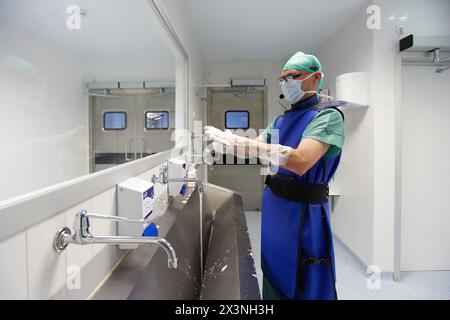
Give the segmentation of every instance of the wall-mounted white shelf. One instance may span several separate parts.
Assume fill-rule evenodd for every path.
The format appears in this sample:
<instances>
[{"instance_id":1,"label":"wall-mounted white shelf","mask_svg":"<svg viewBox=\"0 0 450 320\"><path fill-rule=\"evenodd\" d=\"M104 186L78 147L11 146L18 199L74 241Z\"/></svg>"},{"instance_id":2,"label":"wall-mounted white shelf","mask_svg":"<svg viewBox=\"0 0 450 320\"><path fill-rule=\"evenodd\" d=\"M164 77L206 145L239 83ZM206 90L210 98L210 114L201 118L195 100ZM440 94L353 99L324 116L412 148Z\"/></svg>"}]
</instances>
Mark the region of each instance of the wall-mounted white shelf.
<instances>
[{"instance_id":1,"label":"wall-mounted white shelf","mask_svg":"<svg viewBox=\"0 0 450 320\"><path fill-rule=\"evenodd\" d=\"M369 72L356 72L354 73L349 73L341 75L336 78L336 99L339 100L346 101L347 105L340 107L342 110L357 109L368 108L370 104L369 99Z\"/></svg>"},{"instance_id":2,"label":"wall-mounted white shelf","mask_svg":"<svg viewBox=\"0 0 450 320\"><path fill-rule=\"evenodd\" d=\"M338 108L343 111L357 109L365 109L369 108L369 105L364 105L352 102L345 101L348 103Z\"/></svg>"}]
</instances>

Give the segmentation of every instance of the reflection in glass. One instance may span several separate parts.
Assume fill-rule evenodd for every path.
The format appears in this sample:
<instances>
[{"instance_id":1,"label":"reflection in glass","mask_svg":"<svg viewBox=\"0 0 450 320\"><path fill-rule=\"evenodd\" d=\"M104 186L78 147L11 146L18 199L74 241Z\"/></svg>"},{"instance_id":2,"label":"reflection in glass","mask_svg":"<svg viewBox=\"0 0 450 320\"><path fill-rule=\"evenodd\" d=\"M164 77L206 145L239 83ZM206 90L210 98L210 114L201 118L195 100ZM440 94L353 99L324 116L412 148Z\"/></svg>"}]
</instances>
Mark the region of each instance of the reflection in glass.
<instances>
[{"instance_id":1,"label":"reflection in glass","mask_svg":"<svg viewBox=\"0 0 450 320\"><path fill-rule=\"evenodd\" d=\"M160 23L151 10L147 1L93 0L80 2L82 15L76 19L77 24L69 23L74 13L68 7L75 4L66 1L34 0L0 0L0 95L1 99L0 116L0 149L3 156L0 161L0 201L44 188L100 170L170 149L171 130L146 130L145 112L167 110L171 117L175 112L175 90L171 84L175 83L175 59L154 25ZM92 84L98 92L91 92Z\"/></svg>"},{"instance_id":2,"label":"reflection in glass","mask_svg":"<svg viewBox=\"0 0 450 320\"><path fill-rule=\"evenodd\" d=\"M168 129L169 127L169 113L165 111L166 112L147 112L146 115L146 129Z\"/></svg>"}]
</instances>

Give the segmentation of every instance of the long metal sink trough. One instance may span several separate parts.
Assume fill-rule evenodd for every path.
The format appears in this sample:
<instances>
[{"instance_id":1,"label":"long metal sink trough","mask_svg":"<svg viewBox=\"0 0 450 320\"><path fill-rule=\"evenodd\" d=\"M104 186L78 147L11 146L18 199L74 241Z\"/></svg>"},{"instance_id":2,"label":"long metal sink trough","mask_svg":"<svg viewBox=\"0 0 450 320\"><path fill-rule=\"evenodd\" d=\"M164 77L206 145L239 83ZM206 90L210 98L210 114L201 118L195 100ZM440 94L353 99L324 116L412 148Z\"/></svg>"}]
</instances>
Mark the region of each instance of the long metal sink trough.
<instances>
[{"instance_id":1,"label":"long metal sink trough","mask_svg":"<svg viewBox=\"0 0 450 320\"><path fill-rule=\"evenodd\" d=\"M199 198L197 189L188 189L186 196L175 198L164 215L154 222L159 226L159 235L167 239L173 246L178 256L178 269L167 268L167 256L162 249L149 246L142 246L129 252L119 264L105 283L95 294L93 299L195 300L260 300L260 294L242 201L241 194L209 184L204 184L203 211L203 278L200 269L200 235Z\"/></svg>"}]
</instances>

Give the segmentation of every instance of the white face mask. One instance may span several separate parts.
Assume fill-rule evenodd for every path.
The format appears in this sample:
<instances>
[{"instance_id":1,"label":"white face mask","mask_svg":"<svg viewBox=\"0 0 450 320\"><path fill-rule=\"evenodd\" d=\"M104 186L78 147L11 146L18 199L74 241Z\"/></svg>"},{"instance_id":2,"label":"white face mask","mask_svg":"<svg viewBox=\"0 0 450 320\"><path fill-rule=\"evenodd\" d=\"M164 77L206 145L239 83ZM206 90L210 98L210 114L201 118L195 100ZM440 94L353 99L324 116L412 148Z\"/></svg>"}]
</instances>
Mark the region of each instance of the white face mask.
<instances>
[{"instance_id":1,"label":"white face mask","mask_svg":"<svg viewBox=\"0 0 450 320\"><path fill-rule=\"evenodd\" d=\"M302 86L303 81L307 80L308 79L315 74L313 73L306 78L302 80L298 80L288 79L284 80L281 85L284 96L286 101L292 104L294 104L300 101L303 96L308 93L318 93L315 91L303 91Z\"/></svg>"}]
</instances>

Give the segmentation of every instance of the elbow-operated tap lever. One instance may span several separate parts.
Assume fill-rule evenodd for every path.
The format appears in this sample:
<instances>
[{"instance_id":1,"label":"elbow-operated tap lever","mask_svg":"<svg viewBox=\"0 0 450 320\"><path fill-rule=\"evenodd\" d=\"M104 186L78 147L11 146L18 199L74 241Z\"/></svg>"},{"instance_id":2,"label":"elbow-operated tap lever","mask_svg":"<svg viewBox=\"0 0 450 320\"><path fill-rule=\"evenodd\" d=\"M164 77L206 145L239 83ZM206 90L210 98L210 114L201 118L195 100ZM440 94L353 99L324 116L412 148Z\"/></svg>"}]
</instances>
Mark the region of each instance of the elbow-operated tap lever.
<instances>
[{"instance_id":1,"label":"elbow-operated tap lever","mask_svg":"<svg viewBox=\"0 0 450 320\"><path fill-rule=\"evenodd\" d=\"M201 281L203 281L203 199L204 189L203 184L201 180L197 178L168 178L168 165L164 165L160 167L160 174L157 178L154 174L152 178L152 183L156 183L156 182L167 185L167 197L169 197L169 193L168 189L169 183L178 182L188 183L189 182L195 183L198 191L199 197L199 225L200 247L200 261Z\"/></svg>"},{"instance_id":2,"label":"elbow-operated tap lever","mask_svg":"<svg viewBox=\"0 0 450 320\"><path fill-rule=\"evenodd\" d=\"M90 218L109 220L120 222L137 223L147 223L151 220L135 220L121 217L111 216L89 213L85 210L81 210L76 213L73 226L74 232L73 232L67 227L60 229L55 236L54 241L54 247L57 252L62 251L70 244L76 244L80 245L91 244L110 244L114 245L123 244L146 245L156 245L164 249L168 257L168 267L171 269L177 269L177 256L175 250L167 240L157 237L139 237L117 236L95 236L90 233Z\"/></svg>"}]
</instances>

